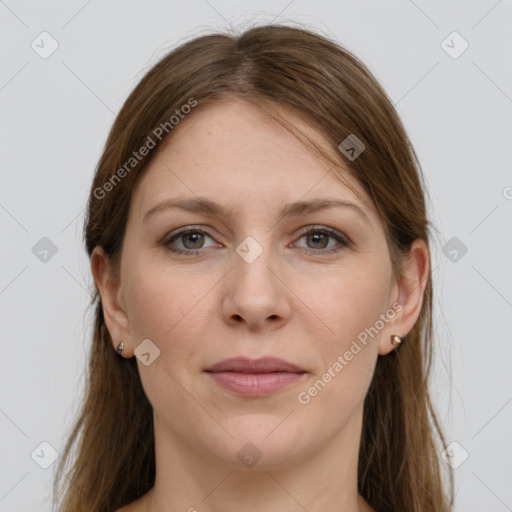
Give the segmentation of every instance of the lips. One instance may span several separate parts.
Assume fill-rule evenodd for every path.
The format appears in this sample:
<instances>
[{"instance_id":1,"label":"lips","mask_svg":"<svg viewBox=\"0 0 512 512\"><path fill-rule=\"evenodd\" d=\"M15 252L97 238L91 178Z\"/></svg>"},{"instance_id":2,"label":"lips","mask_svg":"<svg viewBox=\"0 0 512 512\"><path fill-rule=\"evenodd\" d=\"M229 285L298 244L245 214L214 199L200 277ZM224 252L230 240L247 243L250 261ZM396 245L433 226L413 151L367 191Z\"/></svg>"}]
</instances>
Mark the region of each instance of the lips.
<instances>
[{"instance_id":1,"label":"lips","mask_svg":"<svg viewBox=\"0 0 512 512\"><path fill-rule=\"evenodd\" d=\"M217 363L205 371L212 372L226 372L251 373L255 374L260 373L286 372L297 373L302 373L306 371L282 359L270 357L267 357L259 359L252 359L241 357L226 359Z\"/></svg>"},{"instance_id":2,"label":"lips","mask_svg":"<svg viewBox=\"0 0 512 512\"><path fill-rule=\"evenodd\" d=\"M271 395L282 389L295 384L302 380L307 372L295 365L284 360L270 357L258 359L253 359L238 357L224 360L205 370L208 376L220 386L238 395L249 397L259 397Z\"/></svg>"}]
</instances>

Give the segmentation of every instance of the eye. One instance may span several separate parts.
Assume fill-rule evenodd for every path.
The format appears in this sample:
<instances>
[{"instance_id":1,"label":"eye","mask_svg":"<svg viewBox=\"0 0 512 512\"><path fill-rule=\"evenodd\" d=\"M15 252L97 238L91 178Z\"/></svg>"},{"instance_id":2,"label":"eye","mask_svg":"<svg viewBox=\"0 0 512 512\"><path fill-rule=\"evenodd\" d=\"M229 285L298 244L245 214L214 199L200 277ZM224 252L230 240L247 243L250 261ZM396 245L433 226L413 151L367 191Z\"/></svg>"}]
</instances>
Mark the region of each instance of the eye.
<instances>
[{"instance_id":1,"label":"eye","mask_svg":"<svg viewBox=\"0 0 512 512\"><path fill-rule=\"evenodd\" d=\"M342 249L351 245L350 241L340 233L330 228L322 226L310 228L300 235L299 239L305 238L308 246L314 246L313 250L307 247L303 248L306 253L316 256L326 254L337 253ZM201 229L193 227L189 227L169 234L162 243L170 251L175 254L194 255L200 254L202 249L208 248L204 244L206 238L213 239L208 233ZM182 247L172 246L177 242L181 243ZM329 240L335 242L329 246ZM208 247L216 247L215 243Z\"/></svg>"},{"instance_id":2,"label":"eye","mask_svg":"<svg viewBox=\"0 0 512 512\"><path fill-rule=\"evenodd\" d=\"M178 254L187 254L191 255L200 253L200 249L206 248L202 245L204 244L205 236L213 240L205 231L196 228L190 227L175 233L171 233L170 236L165 239L163 243L171 252ZM184 249L177 247L171 247L171 244L177 240L181 240L181 243L184 247Z\"/></svg>"},{"instance_id":3,"label":"eye","mask_svg":"<svg viewBox=\"0 0 512 512\"><path fill-rule=\"evenodd\" d=\"M309 229L301 235L299 239L305 238L307 246L313 246L313 249L306 248L306 253L314 255L319 255L327 253L335 253L340 251L341 249L350 245L350 241L339 232L323 226L321 227L314 227ZM329 240L329 239L335 243L328 248Z\"/></svg>"}]
</instances>

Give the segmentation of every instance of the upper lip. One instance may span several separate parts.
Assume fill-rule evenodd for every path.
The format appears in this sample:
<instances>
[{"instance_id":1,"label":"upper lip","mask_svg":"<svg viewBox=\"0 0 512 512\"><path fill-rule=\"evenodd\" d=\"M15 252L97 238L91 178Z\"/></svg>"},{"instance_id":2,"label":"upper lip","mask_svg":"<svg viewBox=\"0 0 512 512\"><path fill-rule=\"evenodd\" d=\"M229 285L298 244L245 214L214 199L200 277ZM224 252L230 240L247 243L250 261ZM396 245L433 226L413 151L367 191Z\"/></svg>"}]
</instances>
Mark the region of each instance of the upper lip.
<instances>
[{"instance_id":1,"label":"upper lip","mask_svg":"<svg viewBox=\"0 0 512 512\"><path fill-rule=\"evenodd\" d=\"M261 373L284 372L303 373L306 371L289 362L282 359L271 357L266 357L258 359L252 359L244 357L236 357L223 360L206 369L206 371L213 372L225 372L229 371L243 373Z\"/></svg>"}]
</instances>

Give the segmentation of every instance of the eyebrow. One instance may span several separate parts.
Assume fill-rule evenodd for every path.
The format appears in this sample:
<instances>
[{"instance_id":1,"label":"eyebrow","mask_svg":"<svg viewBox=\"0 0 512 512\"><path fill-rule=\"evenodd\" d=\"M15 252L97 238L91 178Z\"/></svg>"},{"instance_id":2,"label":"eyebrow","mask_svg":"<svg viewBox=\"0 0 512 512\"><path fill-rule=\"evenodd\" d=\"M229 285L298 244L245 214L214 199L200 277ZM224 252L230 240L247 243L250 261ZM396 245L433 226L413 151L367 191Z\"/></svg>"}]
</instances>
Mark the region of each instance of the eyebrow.
<instances>
[{"instance_id":1,"label":"eyebrow","mask_svg":"<svg viewBox=\"0 0 512 512\"><path fill-rule=\"evenodd\" d=\"M142 222L144 222L150 217L157 212L169 209L178 208L193 213L200 213L213 216L229 218L234 216L233 208L226 207L206 198L197 198L181 199L177 198L164 200L152 207L144 214ZM360 206L354 203L347 201L335 199L321 199L319 198L307 201L299 201L288 204L282 207L278 212L277 219L281 220L288 217L298 216L306 214L311 214L321 210L336 207L347 207L352 209L362 217L367 223L371 224L370 220L366 214Z\"/></svg>"}]
</instances>

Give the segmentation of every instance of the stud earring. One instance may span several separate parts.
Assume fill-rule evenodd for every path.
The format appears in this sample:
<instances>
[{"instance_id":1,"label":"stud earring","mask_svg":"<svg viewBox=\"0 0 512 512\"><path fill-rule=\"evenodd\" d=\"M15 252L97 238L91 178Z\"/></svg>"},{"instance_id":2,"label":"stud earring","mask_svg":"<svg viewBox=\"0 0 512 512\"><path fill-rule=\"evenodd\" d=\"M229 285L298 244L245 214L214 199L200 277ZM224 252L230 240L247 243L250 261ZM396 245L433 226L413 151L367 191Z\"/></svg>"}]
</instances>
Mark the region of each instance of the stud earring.
<instances>
[{"instance_id":1,"label":"stud earring","mask_svg":"<svg viewBox=\"0 0 512 512\"><path fill-rule=\"evenodd\" d=\"M391 342L398 350L398 348L402 342L403 338L401 336L397 335L391 335Z\"/></svg>"},{"instance_id":2,"label":"stud earring","mask_svg":"<svg viewBox=\"0 0 512 512\"><path fill-rule=\"evenodd\" d=\"M122 350L123 351L125 347L124 348L124 344L122 341L118 346L116 350L116 352L120 355L122 354Z\"/></svg>"}]
</instances>

